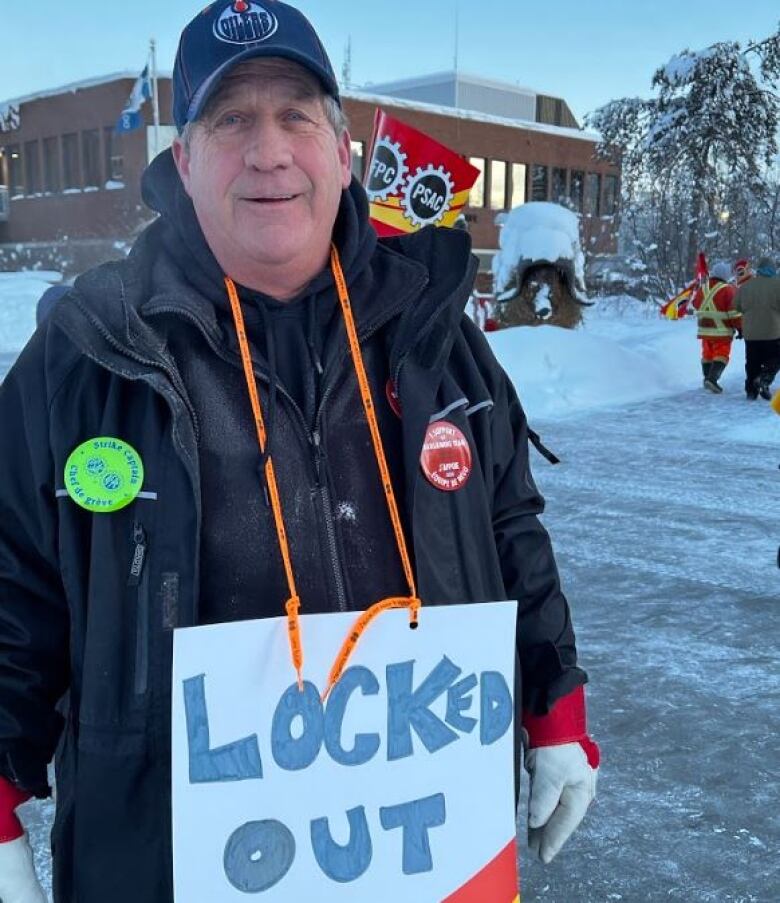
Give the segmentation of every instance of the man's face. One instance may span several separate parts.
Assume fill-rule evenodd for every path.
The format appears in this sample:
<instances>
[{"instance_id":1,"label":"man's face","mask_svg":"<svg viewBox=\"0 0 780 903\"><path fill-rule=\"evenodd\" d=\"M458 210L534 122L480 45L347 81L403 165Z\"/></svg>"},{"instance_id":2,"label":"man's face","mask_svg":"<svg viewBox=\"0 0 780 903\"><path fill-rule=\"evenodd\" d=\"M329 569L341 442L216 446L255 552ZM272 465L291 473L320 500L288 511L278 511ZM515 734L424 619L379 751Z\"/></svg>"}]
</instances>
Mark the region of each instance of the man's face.
<instances>
[{"instance_id":1,"label":"man's face","mask_svg":"<svg viewBox=\"0 0 780 903\"><path fill-rule=\"evenodd\" d=\"M350 137L346 132L338 139L325 113L323 92L315 78L297 64L277 59L247 61L225 77L192 132L188 148L178 138L173 147L175 161L186 190L191 197L204 235L221 266L233 277L251 285L253 281L246 273L294 275L301 270L304 285L325 263L342 191L350 182Z\"/></svg>"}]
</instances>

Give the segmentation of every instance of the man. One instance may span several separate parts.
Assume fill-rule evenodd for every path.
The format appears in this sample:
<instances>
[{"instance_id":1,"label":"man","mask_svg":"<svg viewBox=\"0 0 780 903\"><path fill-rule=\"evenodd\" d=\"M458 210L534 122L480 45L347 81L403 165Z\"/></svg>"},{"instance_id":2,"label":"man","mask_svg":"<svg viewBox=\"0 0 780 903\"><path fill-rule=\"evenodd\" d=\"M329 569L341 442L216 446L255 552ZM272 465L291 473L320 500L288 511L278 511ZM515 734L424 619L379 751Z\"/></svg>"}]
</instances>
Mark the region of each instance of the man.
<instances>
[{"instance_id":1,"label":"man","mask_svg":"<svg viewBox=\"0 0 780 903\"><path fill-rule=\"evenodd\" d=\"M718 382L726 367L730 358L732 340L735 334L739 334L741 322L739 314L734 308L735 288L729 283L730 273L728 264L721 262L714 265L709 276L696 291L692 303L698 322L698 330L697 335L701 342L701 358L704 389L717 394L722 393L723 389Z\"/></svg>"},{"instance_id":2,"label":"man","mask_svg":"<svg viewBox=\"0 0 780 903\"><path fill-rule=\"evenodd\" d=\"M579 823L594 793L599 751L586 734L583 671L577 667L574 636L547 534L537 520L544 504L529 473L526 421L513 389L478 330L462 314L476 272L466 233L440 228L379 242L368 221L366 194L350 177L350 145L331 65L310 24L290 5L222 1L206 8L182 33L174 74L174 116L181 135L144 173L144 198L161 216L141 236L127 260L86 272L35 335L0 389L0 805L0 897L7 903L37 903L40 894L15 806L30 795L48 795L46 765L57 745L57 814L53 831L55 901L161 903L171 902L170 709L172 630L179 626L282 615L288 588L275 519L280 498L300 599L306 612L358 609L407 590L397 531L388 518L334 281L342 269L400 516L400 528L410 543L418 592L425 604L516 597L523 719L529 743L531 845L549 862ZM85 445L122 451L144 475L143 486L120 511L93 513L105 496L80 497L72 485L85 470L102 481L102 457L83 459ZM465 437L472 466L468 481L447 491L436 487L421 451L429 424L449 420ZM260 449L250 402L253 384L259 393L267 440ZM68 691L65 726L55 706ZM106 472L106 493L122 482Z\"/></svg>"},{"instance_id":3,"label":"man","mask_svg":"<svg viewBox=\"0 0 780 903\"><path fill-rule=\"evenodd\" d=\"M780 279L771 260L765 256L759 261L755 278L741 286L737 292L734 306L742 315L745 344L745 391L748 400L756 400L759 395L766 400L771 399L771 386L780 368Z\"/></svg>"}]
</instances>

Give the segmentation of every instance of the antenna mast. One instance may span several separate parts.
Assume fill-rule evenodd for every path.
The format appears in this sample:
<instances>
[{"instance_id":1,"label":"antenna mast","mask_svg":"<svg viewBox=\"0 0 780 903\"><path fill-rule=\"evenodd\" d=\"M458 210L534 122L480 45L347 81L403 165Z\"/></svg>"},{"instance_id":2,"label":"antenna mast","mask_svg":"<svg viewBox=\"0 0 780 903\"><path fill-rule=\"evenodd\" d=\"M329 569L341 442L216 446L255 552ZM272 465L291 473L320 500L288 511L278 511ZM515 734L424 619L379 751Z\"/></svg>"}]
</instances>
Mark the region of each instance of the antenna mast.
<instances>
[{"instance_id":1,"label":"antenna mast","mask_svg":"<svg viewBox=\"0 0 780 903\"><path fill-rule=\"evenodd\" d=\"M352 69L351 35L349 35L346 44L342 69L342 84L347 88L351 87L352 81L351 73Z\"/></svg>"}]
</instances>

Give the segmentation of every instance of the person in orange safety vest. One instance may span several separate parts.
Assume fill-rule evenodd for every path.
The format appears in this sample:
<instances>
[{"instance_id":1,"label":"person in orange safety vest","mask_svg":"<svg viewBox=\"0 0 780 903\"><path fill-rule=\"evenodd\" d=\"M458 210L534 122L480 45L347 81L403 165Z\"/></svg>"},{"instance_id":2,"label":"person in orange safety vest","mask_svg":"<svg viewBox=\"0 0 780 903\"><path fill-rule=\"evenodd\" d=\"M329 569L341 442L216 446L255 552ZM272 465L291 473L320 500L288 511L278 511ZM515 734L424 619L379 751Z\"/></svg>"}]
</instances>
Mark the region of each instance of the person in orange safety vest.
<instances>
[{"instance_id":1,"label":"person in orange safety vest","mask_svg":"<svg viewBox=\"0 0 780 903\"><path fill-rule=\"evenodd\" d=\"M702 352L701 356L704 388L714 393L719 393L723 391L718 381L729 361L732 341L735 334L741 338L741 315L734 307L735 287L729 283L730 269L727 263L718 263L712 268L709 278L703 281L693 297L692 305L698 320L698 331L697 335L701 342Z\"/></svg>"}]
</instances>

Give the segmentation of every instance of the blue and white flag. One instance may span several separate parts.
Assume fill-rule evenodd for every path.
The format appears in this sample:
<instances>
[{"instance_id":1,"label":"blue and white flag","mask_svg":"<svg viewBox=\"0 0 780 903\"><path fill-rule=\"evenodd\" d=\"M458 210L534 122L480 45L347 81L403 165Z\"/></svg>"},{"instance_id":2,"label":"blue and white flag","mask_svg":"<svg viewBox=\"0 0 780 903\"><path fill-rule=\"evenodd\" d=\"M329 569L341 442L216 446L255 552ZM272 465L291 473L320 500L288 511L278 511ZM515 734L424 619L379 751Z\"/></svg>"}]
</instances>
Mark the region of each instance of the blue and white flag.
<instances>
[{"instance_id":1,"label":"blue and white flag","mask_svg":"<svg viewBox=\"0 0 780 903\"><path fill-rule=\"evenodd\" d=\"M152 88L149 73L149 65L147 64L135 83L129 97L115 126L115 132L119 133L132 131L142 126L143 122L140 111L144 103L152 97Z\"/></svg>"}]
</instances>

